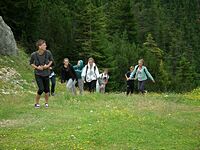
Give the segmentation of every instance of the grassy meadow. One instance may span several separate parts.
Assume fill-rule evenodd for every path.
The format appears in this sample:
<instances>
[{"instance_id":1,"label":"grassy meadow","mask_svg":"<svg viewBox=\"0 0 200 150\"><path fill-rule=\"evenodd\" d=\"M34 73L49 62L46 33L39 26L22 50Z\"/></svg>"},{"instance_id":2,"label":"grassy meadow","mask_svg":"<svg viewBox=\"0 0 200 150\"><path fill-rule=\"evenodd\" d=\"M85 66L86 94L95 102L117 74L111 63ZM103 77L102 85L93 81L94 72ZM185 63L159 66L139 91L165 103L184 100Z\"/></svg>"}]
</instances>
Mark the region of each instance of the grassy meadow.
<instances>
[{"instance_id":1,"label":"grassy meadow","mask_svg":"<svg viewBox=\"0 0 200 150\"><path fill-rule=\"evenodd\" d=\"M21 149L31 150L39 149L44 150L82 150L136 150L200 150L200 90L195 90L189 93L183 94L163 93L165 94L149 93L145 96L139 95L133 95L128 97L123 93L97 94L99 93L90 94L86 92L83 96L72 96L66 92L65 85L57 82L56 92L56 96L50 97L49 104L49 108L44 108L44 98L41 99L41 108L37 109L34 108L34 100L36 88L32 71L29 66L27 56L22 52L19 53L20 59L15 57L11 58L0 56L0 72L4 66L8 66L12 71L12 67L18 74L14 73L15 77L5 78L1 75L0 86L0 150L23 150Z\"/></svg>"}]
</instances>

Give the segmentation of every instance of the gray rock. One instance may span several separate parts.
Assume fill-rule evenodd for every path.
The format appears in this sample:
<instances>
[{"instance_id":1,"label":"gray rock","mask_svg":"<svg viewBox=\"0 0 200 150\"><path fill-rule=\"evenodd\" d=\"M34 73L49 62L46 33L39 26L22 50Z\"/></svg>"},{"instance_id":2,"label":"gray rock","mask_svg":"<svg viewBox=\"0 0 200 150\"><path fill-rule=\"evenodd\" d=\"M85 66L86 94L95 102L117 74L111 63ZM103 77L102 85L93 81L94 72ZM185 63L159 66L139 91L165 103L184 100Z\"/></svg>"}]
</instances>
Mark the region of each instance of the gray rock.
<instances>
[{"instance_id":1,"label":"gray rock","mask_svg":"<svg viewBox=\"0 0 200 150\"><path fill-rule=\"evenodd\" d=\"M12 30L11 32L11 28L6 24L1 16L0 17L0 54L3 55L17 55L18 51L18 50L14 36Z\"/></svg>"}]
</instances>

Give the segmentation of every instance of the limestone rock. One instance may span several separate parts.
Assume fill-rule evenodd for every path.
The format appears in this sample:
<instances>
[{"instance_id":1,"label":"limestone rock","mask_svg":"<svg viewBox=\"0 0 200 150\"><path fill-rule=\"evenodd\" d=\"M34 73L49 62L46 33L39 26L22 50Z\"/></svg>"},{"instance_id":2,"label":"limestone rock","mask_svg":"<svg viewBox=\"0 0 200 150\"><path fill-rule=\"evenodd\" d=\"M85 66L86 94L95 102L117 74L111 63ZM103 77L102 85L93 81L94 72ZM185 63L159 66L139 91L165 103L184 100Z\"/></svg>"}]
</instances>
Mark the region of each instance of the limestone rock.
<instances>
[{"instance_id":1,"label":"limestone rock","mask_svg":"<svg viewBox=\"0 0 200 150\"><path fill-rule=\"evenodd\" d=\"M14 36L12 30L11 32L11 28L6 24L1 16L0 17L0 54L5 55L17 55L18 51L18 50Z\"/></svg>"}]
</instances>

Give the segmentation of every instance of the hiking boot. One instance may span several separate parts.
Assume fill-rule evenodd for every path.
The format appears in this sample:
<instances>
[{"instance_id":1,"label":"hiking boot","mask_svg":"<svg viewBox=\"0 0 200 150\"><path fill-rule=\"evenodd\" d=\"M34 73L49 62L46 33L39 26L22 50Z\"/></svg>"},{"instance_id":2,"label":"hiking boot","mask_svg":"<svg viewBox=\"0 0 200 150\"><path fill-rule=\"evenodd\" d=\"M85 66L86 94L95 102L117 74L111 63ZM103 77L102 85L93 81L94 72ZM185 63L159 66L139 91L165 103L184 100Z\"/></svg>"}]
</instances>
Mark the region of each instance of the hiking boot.
<instances>
[{"instance_id":1,"label":"hiking boot","mask_svg":"<svg viewBox=\"0 0 200 150\"><path fill-rule=\"evenodd\" d=\"M40 108L40 104L35 104L35 108Z\"/></svg>"},{"instance_id":2,"label":"hiking boot","mask_svg":"<svg viewBox=\"0 0 200 150\"><path fill-rule=\"evenodd\" d=\"M45 107L48 108L49 107L48 103L45 103Z\"/></svg>"}]
</instances>

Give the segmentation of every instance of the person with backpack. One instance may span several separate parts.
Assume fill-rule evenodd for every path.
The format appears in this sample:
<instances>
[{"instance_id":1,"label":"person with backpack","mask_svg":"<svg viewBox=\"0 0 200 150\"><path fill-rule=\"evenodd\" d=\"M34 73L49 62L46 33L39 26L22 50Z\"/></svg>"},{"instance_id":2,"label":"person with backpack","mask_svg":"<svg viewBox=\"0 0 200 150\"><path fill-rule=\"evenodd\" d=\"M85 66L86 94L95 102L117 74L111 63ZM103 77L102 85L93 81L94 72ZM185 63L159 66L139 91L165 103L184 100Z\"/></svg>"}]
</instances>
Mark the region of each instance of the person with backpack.
<instances>
[{"instance_id":1,"label":"person with backpack","mask_svg":"<svg viewBox=\"0 0 200 150\"><path fill-rule=\"evenodd\" d=\"M138 87L139 93L140 91L143 95L145 93L144 86L145 88L145 83L148 77L153 81L154 84L155 82L155 81L152 76L149 72L147 68L147 67L144 66L144 61L145 60L141 59L138 61L138 65L135 66L135 68L131 74L129 79L133 79L134 78L135 80L138 79ZM135 74L135 79L134 77Z\"/></svg>"},{"instance_id":2,"label":"person with backpack","mask_svg":"<svg viewBox=\"0 0 200 150\"><path fill-rule=\"evenodd\" d=\"M133 94L134 88L134 79L131 79L129 78L134 69L134 68L132 65L130 68L130 72L129 70L125 75L126 79L127 87L126 95L128 96L130 93Z\"/></svg>"},{"instance_id":3,"label":"person with backpack","mask_svg":"<svg viewBox=\"0 0 200 150\"><path fill-rule=\"evenodd\" d=\"M49 105L48 106L49 92L49 79L50 69L49 69L53 62L53 57L50 51L45 49L47 48L46 41L41 39L36 42L36 46L38 50L32 53L31 56L30 61L30 65L34 68L35 78L38 88L37 94L35 100L35 108L40 108L40 106L39 101L41 96L44 91L45 94L45 105L46 109Z\"/></svg>"},{"instance_id":4,"label":"person with backpack","mask_svg":"<svg viewBox=\"0 0 200 150\"><path fill-rule=\"evenodd\" d=\"M109 77L108 73L108 69L104 69L104 72L99 75L99 78L97 84L97 92L104 93L105 93L105 89L108 82Z\"/></svg>"},{"instance_id":5,"label":"person with backpack","mask_svg":"<svg viewBox=\"0 0 200 150\"><path fill-rule=\"evenodd\" d=\"M89 58L88 60L88 64L86 65L85 66L83 69L81 76L82 76L82 79L86 84L89 89L90 92L94 92L95 91L97 79L99 78L99 71L95 63L94 64L94 60L93 58Z\"/></svg>"},{"instance_id":6,"label":"person with backpack","mask_svg":"<svg viewBox=\"0 0 200 150\"><path fill-rule=\"evenodd\" d=\"M81 96L83 92L84 82L82 79L81 75L84 65L83 64L83 60L78 60L78 61L77 65L73 66L74 69L76 73L76 75L78 79L78 85L80 93Z\"/></svg>"},{"instance_id":7,"label":"person with backpack","mask_svg":"<svg viewBox=\"0 0 200 150\"><path fill-rule=\"evenodd\" d=\"M69 59L68 58L64 58L63 65L61 71L61 83L62 83L66 82L66 86L67 90L71 91L73 95L76 95L76 90L75 83L76 85L76 80L78 80L78 79L74 70L73 66L69 63Z\"/></svg>"},{"instance_id":8,"label":"person with backpack","mask_svg":"<svg viewBox=\"0 0 200 150\"><path fill-rule=\"evenodd\" d=\"M55 92L56 80L56 75L53 69L53 67L50 67L50 73L49 78L51 83L50 94L51 96L55 96Z\"/></svg>"}]
</instances>

